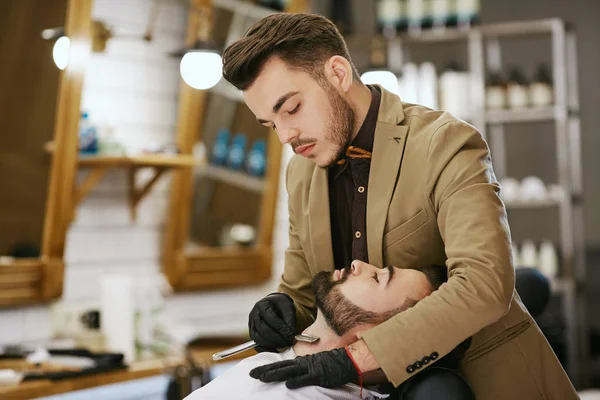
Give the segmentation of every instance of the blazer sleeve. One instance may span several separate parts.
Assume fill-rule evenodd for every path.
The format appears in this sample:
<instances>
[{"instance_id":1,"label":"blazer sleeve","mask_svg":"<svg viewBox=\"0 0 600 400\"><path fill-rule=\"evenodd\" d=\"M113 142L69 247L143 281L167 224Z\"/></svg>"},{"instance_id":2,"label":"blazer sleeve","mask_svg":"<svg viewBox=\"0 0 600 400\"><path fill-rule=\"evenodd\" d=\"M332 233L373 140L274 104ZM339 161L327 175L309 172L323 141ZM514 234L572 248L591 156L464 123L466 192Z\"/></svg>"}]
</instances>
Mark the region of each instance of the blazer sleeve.
<instances>
[{"instance_id":1,"label":"blazer sleeve","mask_svg":"<svg viewBox=\"0 0 600 400\"><path fill-rule=\"evenodd\" d=\"M445 246L449 280L436 291L411 308L363 334L364 341L390 381L397 386L420 370L408 367L427 356L434 362L450 352L460 343L483 328L499 320L509 309L514 289L514 274L510 235L505 208L499 197L500 187L494 175L488 146L480 134L470 125L458 121L444 124L432 135L427 158L426 198L437 217L437 224Z\"/></svg>"},{"instance_id":2,"label":"blazer sleeve","mask_svg":"<svg viewBox=\"0 0 600 400\"><path fill-rule=\"evenodd\" d=\"M289 213L289 245L285 252L284 261L284 270L278 288L278 292L282 292L291 296L294 301L296 309L296 333L300 333L315 321L316 307L315 298L310 285L312 277L297 231L296 224L296 213L294 209L295 202L289 199L288 203ZM288 194L288 198L292 196L290 188L290 172L294 159L289 162L286 172L286 189Z\"/></svg>"}]
</instances>

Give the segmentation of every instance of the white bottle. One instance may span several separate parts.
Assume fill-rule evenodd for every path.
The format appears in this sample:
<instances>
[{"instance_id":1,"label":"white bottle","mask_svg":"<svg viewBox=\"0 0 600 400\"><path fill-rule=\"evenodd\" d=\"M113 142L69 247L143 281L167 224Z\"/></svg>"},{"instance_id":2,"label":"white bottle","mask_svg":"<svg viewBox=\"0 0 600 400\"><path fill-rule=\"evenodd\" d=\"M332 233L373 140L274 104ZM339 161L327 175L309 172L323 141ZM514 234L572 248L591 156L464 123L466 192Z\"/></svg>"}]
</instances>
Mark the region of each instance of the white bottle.
<instances>
[{"instance_id":1,"label":"white bottle","mask_svg":"<svg viewBox=\"0 0 600 400\"><path fill-rule=\"evenodd\" d=\"M471 120L473 115L469 88L471 87L470 77L468 72L462 70L454 65L449 65L440 76L439 85L439 99L440 109L448 112L459 118L467 121Z\"/></svg>"},{"instance_id":2,"label":"white bottle","mask_svg":"<svg viewBox=\"0 0 600 400\"><path fill-rule=\"evenodd\" d=\"M403 102L408 103L419 104L420 101L419 96L419 78L418 67L413 63L406 63L403 68L403 72L401 77L399 80L399 95Z\"/></svg>"},{"instance_id":3,"label":"white bottle","mask_svg":"<svg viewBox=\"0 0 600 400\"><path fill-rule=\"evenodd\" d=\"M437 85L437 73L434 64L430 62L425 62L420 65L419 74L420 91L419 92L419 101L420 105L436 110L438 109L438 101L437 94L438 90Z\"/></svg>"},{"instance_id":4,"label":"white bottle","mask_svg":"<svg viewBox=\"0 0 600 400\"><path fill-rule=\"evenodd\" d=\"M521 258L517 245L513 242L511 246L512 247L513 263L513 264L516 269L524 267L521 261Z\"/></svg>"},{"instance_id":5,"label":"white bottle","mask_svg":"<svg viewBox=\"0 0 600 400\"><path fill-rule=\"evenodd\" d=\"M546 240L541 243L540 247L539 256L539 267L540 271L548 278L553 278L557 276L558 270L558 258L556 250L551 241Z\"/></svg>"},{"instance_id":6,"label":"white bottle","mask_svg":"<svg viewBox=\"0 0 600 400\"><path fill-rule=\"evenodd\" d=\"M534 242L530 239L526 239L523 243L521 250L520 257L522 266L525 267L538 268L539 264L538 254Z\"/></svg>"}]
</instances>

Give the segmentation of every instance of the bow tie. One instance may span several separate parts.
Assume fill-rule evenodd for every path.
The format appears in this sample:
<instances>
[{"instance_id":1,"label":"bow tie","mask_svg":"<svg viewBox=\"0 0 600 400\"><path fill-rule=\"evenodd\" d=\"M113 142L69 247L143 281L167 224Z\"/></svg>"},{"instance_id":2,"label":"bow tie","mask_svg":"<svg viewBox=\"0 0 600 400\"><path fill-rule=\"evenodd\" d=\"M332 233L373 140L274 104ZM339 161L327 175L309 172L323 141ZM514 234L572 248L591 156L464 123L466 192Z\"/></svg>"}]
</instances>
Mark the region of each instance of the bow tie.
<instances>
[{"instance_id":1,"label":"bow tie","mask_svg":"<svg viewBox=\"0 0 600 400\"><path fill-rule=\"evenodd\" d=\"M353 146L348 146L348 147L345 152L345 157L338 161L337 161L336 165L344 165L346 162L346 158L357 159L370 159L372 154L372 153L366 150Z\"/></svg>"}]
</instances>

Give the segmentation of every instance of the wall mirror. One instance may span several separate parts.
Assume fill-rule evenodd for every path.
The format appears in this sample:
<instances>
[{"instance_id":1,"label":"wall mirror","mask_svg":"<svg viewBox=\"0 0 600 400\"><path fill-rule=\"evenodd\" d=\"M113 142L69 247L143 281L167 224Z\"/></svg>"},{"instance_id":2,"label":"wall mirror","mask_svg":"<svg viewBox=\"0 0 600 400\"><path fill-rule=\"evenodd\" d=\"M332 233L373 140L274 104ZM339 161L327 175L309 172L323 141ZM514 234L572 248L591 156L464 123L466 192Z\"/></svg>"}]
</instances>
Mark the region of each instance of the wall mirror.
<instances>
[{"instance_id":1,"label":"wall mirror","mask_svg":"<svg viewBox=\"0 0 600 400\"><path fill-rule=\"evenodd\" d=\"M173 287L180 291L223 288L256 284L266 281L271 274L273 232L281 163L281 145L275 133L257 123L254 116L245 104L239 91L222 79L217 85L208 90L196 90L181 82L177 136L179 149L200 159L200 165L175 175L172 184L169 214L163 252L164 271ZM204 13L189 13L187 44L195 43L201 24L209 23L213 26L211 39L221 49L241 37L247 28L258 19L278 11L274 8L261 7L255 3L225 0L198 0L191 3L197 8L211 9L209 20ZM303 1L288 2L288 13L306 9Z\"/></svg>"},{"instance_id":2,"label":"wall mirror","mask_svg":"<svg viewBox=\"0 0 600 400\"><path fill-rule=\"evenodd\" d=\"M43 302L59 297L62 293L64 265L63 257L66 234L69 221L75 165L80 96L84 70L89 51L91 0L3 0L0 4L0 52L3 56L0 65L0 192L0 227L0 307ZM41 35L42 30L54 27L64 27L64 34L70 38L69 65L62 71L58 69L53 60L54 41L44 40ZM54 143L53 155L45 151L44 145L52 139Z\"/></svg>"}]
</instances>

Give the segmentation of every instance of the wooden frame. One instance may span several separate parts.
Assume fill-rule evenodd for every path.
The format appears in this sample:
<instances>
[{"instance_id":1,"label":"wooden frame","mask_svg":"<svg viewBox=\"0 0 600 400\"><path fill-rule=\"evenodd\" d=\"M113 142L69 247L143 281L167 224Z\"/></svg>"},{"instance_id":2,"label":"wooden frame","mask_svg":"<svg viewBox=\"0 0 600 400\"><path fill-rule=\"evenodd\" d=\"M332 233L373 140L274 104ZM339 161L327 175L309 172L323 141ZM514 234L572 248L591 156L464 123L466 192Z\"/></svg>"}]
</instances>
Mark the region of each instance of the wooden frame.
<instances>
[{"instance_id":1,"label":"wooden frame","mask_svg":"<svg viewBox=\"0 0 600 400\"><path fill-rule=\"evenodd\" d=\"M170 207L163 249L163 271L176 291L204 290L231 287L247 286L264 282L271 276L273 234L281 161L281 153L282 147L275 133L271 132L268 138L267 149L268 158L267 169L262 188L262 201L260 207L259 228L254 247L239 249L225 249L215 248L204 250L186 251L185 246L189 235L193 191L192 187L193 173L192 169L180 170L173 177L169 207ZM202 135L206 92L193 89L181 81L178 122L177 143L183 154L190 154L195 143ZM189 13L186 42L189 46L195 42L199 22L197 13ZM290 5L287 12L299 12L307 8L306 0L293 0ZM212 7L212 0L194 0L192 4L196 7ZM248 187L257 186L249 182Z\"/></svg>"},{"instance_id":2,"label":"wooden frame","mask_svg":"<svg viewBox=\"0 0 600 400\"><path fill-rule=\"evenodd\" d=\"M73 190L76 168L78 127L80 116L80 102L84 77L91 50L92 23L91 14L93 0L68 0L65 30L71 40L69 64L61 74L58 92L55 125L55 149L51 165L42 243L42 256L38 259L23 259L12 261L0 261L0 307L46 302L61 296L63 288L64 266L63 260L67 229L71 219L73 202Z\"/></svg>"}]
</instances>

